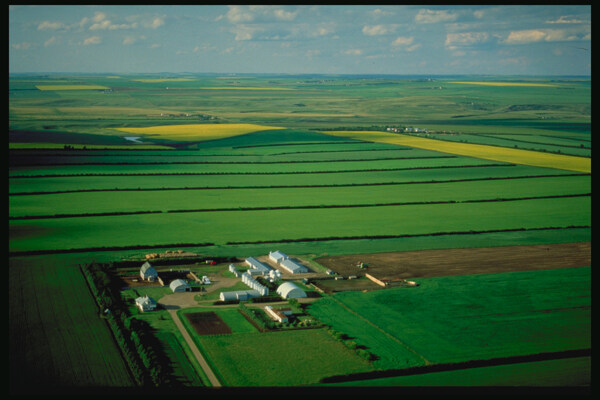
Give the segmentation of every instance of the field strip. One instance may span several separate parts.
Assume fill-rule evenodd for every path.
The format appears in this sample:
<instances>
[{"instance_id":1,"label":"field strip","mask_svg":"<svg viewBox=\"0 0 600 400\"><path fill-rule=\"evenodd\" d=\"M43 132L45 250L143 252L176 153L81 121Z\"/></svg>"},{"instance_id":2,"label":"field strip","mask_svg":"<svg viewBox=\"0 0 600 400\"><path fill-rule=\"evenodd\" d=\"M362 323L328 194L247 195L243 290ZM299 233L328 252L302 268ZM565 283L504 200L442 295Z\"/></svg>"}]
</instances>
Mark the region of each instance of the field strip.
<instances>
[{"instance_id":1,"label":"field strip","mask_svg":"<svg viewBox=\"0 0 600 400\"><path fill-rule=\"evenodd\" d=\"M456 204L463 203L498 202L563 198L574 197L591 197L591 193L585 193L581 194L555 195L529 197L459 200L422 201L406 202L356 204L330 204L286 206L267 206L245 207L213 208L163 210L152 210L115 212L68 214L32 215L20 216L9 216L8 220L54 219L57 218L75 218L134 215L141 214L176 213L224 212L256 211L275 210L325 209L332 208L355 208L378 207L425 205Z\"/></svg>"},{"instance_id":2,"label":"field strip","mask_svg":"<svg viewBox=\"0 0 600 400\"><path fill-rule=\"evenodd\" d=\"M379 186L405 185L416 184L437 184L467 182L479 181L496 180L525 179L547 178L562 177L587 176L589 174L553 174L549 175L536 175L497 177L469 178L441 180L415 181L399 181L377 182L354 183L342 184L284 185L228 186L210 186L188 187L125 188L87 189L79 189L55 191L10 192L8 196L20 196L75 193L98 192L123 191L158 191L197 190L225 190L248 189L275 189L298 188L324 188L329 187L334 188L346 187ZM16 177L17 179L22 177Z\"/></svg>"},{"instance_id":3,"label":"field strip","mask_svg":"<svg viewBox=\"0 0 600 400\"><path fill-rule=\"evenodd\" d=\"M418 234L378 235L351 236L333 237L319 237L287 239L279 239L259 241L239 241L235 242L229 241L223 244L227 246L262 244L294 243L328 241L341 241L364 240L392 239L422 237L444 236L457 235L473 235L495 233L522 232L556 230L583 229L591 229L591 225L572 225L568 226L552 226L528 228L512 228L504 229L457 231L433 232ZM105 251L140 250L152 250L158 248L173 248L206 247L216 246L215 243L208 242L206 243L159 243L138 245L120 246L90 247L63 249L19 250L9 250L9 257L72 253L100 252Z\"/></svg>"},{"instance_id":4,"label":"field strip","mask_svg":"<svg viewBox=\"0 0 600 400\"><path fill-rule=\"evenodd\" d=\"M372 326L379 331L394 341L398 343L417 356L424 361L425 365L429 365L432 363L422 355L394 336L390 334L369 320L348 307L335 296L331 296L336 302L349 312L354 315L361 319Z\"/></svg>"},{"instance_id":5,"label":"field strip","mask_svg":"<svg viewBox=\"0 0 600 400\"><path fill-rule=\"evenodd\" d=\"M268 165L275 164L299 164L351 162L368 162L381 161L404 160L437 159L457 158L459 156L453 155L445 155L443 156L427 156L405 157L389 157L381 158L359 159L318 160L309 160L267 161L181 161L133 162L94 162L54 163L50 164L46 163L27 163L19 164L18 167L29 166L71 166L94 165L186 165L190 164L211 165L232 165L243 164L260 165L264 164Z\"/></svg>"},{"instance_id":6,"label":"field strip","mask_svg":"<svg viewBox=\"0 0 600 400\"><path fill-rule=\"evenodd\" d=\"M192 175L277 175L300 174L316 174L339 173L385 172L411 170L439 169L452 168L469 168L492 167L512 167L516 164L480 164L478 165L453 165L431 166L416 167L394 168L366 169L336 170L295 171L261 172L180 172L166 173L162 172L148 173L94 173L72 174L54 174L32 175L9 175L9 179L18 178L37 178L60 177L110 176L175 176L179 175L183 176Z\"/></svg>"},{"instance_id":7,"label":"field strip","mask_svg":"<svg viewBox=\"0 0 600 400\"><path fill-rule=\"evenodd\" d=\"M377 131L322 131L329 135L373 142L394 144L452 154L504 162L573 171L591 173L591 158L554 154L518 149L503 147L466 143L445 141Z\"/></svg>"}]
</instances>

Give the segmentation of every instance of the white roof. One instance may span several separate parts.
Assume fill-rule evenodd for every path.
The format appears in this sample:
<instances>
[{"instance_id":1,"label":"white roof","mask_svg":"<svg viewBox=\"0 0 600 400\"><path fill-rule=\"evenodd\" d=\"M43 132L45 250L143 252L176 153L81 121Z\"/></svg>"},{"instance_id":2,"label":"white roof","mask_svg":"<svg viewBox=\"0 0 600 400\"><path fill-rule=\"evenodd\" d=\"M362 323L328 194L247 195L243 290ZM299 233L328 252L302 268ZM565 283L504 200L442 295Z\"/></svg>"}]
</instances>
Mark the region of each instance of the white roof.
<instances>
[{"instance_id":1,"label":"white roof","mask_svg":"<svg viewBox=\"0 0 600 400\"><path fill-rule=\"evenodd\" d=\"M247 259L246 257L246 263L255 269L256 269L262 272L267 272L271 269L256 259L252 257L248 257Z\"/></svg>"},{"instance_id":2,"label":"white roof","mask_svg":"<svg viewBox=\"0 0 600 400\"><path fill-rule=\"evenodd\" d=\"M269 255L272 258L276 260L283 259L287 258L287 255L283 253L278 250L274 252L270 252Z\"/></svg>"},{"instance_id":3,"label":"white roof","mask_svg":"<svg viewBox=\"0 0 600 400\"><path fill-rule=\"evenodd\" d=\"M180 286L190 286L184 280L180 279L177 279L173 281L169 285L172 290Z\"/></svg>"},{"instance_id":4,"label":"white roof","mask_svg":"<svg viewBox=\"0 0 600 400\"><path fill-rule=\"evenodd\" d=\"M290 259L288 258L280 262L280 265L288 270L293 273L307 272L307 268L304 266L296 263Z\"/></svg>"},{"instance_id":5,"label":"white roof","mask_svg":"<svg viewBox=\"0 0 600 400\"><path fill-rule=\"evenodd\" d=\"M285 282L277 288L276 292L284 298L293 298L306 297L306 293L292 282Z\"/></svg>"},{"instance_id":6,"label":"white roof","mask_svg":"<svg viewBox=\"0 0 600 400\"><path fill-rule=\"evenodd\" d=\"M142 272L149 272L156 273L156 271L149 262L145 262L142 266L140 270Z\"/></svg>"},{"instance_id":7,"label":"white roof","mask_svg":"<svg viewBox=\"0 0 600 400\"><path fill-rule=\"evenodd\" d=\"M156 304L156 301L152 298L147 295L145 296L136 298L135 302L140 305L147 304Z\"/></svg>"}]
</instances>

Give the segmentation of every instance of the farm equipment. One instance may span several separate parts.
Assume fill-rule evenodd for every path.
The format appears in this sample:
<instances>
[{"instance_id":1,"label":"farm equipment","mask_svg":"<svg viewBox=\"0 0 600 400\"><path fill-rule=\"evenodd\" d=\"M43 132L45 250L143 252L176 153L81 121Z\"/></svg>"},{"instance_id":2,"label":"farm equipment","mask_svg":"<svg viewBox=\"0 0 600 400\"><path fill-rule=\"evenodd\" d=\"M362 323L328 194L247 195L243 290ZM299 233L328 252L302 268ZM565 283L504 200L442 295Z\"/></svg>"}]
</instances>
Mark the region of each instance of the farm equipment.
<instances>
[{"instance_id":1,"label":"farm equipment","mask_svg":"<svg viewBox=\"0 0 600 400\"><path fill-rule=\"evenodd\" d=\"M359 261L355 266L361 269L365 269L368 268L369 265L365 263L364 263L361 261Z\"/></svg>"}]
</instances>

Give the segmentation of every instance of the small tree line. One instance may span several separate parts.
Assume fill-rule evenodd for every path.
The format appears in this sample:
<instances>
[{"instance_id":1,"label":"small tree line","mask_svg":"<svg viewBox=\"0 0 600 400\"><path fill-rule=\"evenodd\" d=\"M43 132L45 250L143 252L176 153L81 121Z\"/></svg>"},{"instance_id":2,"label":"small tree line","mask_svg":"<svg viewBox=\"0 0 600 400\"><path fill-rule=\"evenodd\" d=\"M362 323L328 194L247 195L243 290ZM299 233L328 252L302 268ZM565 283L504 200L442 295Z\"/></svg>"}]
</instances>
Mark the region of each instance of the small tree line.
<instances>
[{"instance_id":1,"label":"small tree line","mask_svg":"<svg viewBox=\"0 0 600 400\"><path fill-rule=\"evenodd\" d=\"M141 320L131 316L126 305L122 300L118 286L113 281L109 272L111 264L91 263L80 266L103 317L107 322L130 370L137 384L141 386L169 386L174 383L167 357L163 350L160 342L152 333L152 329L147 322Z\"/></svg>"}]
</instances>

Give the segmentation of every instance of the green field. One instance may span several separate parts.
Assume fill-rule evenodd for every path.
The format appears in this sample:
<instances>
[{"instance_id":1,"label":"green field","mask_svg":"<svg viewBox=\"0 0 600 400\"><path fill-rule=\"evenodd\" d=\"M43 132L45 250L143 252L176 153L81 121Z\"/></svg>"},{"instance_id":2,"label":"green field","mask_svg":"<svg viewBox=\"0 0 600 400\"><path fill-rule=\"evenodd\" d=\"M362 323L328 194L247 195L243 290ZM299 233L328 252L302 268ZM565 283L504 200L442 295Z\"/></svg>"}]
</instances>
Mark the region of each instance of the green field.
<instances>
[{"instance_id":1,"label":"green field","mask_svg":"<svg viewBox=\"0 0 600 400\"><path fill-rule=\"evenodd\" d=\"M352 353L342 344L336 341L324 329L315 329L260 333L235 309L215 311L234 332L229 335L213 335L201 336L194 334L194 339L207 357L209 362L219 373L220 380L227 386L297 386L317 384L322 378L336 374L337 371L360 372L370 371L372 367L369 363ZM200 310L191 308L191 312ZM189 333L194 330L188 327Z\"/></svg>"},{"instance_id":2,"label":"green field","mask_svg":"<svg viewBox=\"0 0 600 400\"><path fill-rule=\"evenodd\" d=\"M100 311L91 295L81 272L76 266L65 266L60 258L50 256L42 258L11 258L9 265L9 332L10 386L17 392L26 392L28 387L44 387L48 388L101 386L106 387L131 387L135 384L118 349L114 344L111 332L105 321L99 317Z\"/></svg>"},{"instance_id":3,"label":"green field","mask_svg":"<svg viewBox=\"0 0 600 400\"><path fill-rule=\"evenodd\" d=\"M28 393L30 382L61 387L131 387L133 381L78 267L81 262L105 262L178 248L215 256L234 257L261 256L276 248L311 259L323 255L591 241L591 172L529 164L530 158L559 159L566 155L583 164L591 164L591 79L535 79L514 81L495 77L462 77L427 80L416 77L262 76L231 77L180 75L9 76L9 320L11 382L13 390ZM192 336L222 382L228 386L287 386L320 385L325 378L427 366L591 349L590 267L559 270L423 279L417 288L329 294L309 306L309 312L379 357L368 363L322 329L259 333L234 308L217 311L234 333L226 335ZM422 374L353 380L340 385L391 386L505 386L589 386L590 357L558 358ZM150 324L163 345L175 380L183 387L207 386L209 382L166 310L137 316ZM526 157L512 160L483 159L481 154L442 152L444 148L475 149L474 145ZM170 290L141 288L135 293L122 292L130 301L137 295L165 296ZM434 148L419 148L423 139L436 139ZM392 142L377 142L375 136L393 137ZM205 297L208 302L218 298L215 292ZM390 134L387 128L397 128L402 134Z\"/></svg>"},{"instance_id":4,"label":"green field","mask_svg":"<svg viewBox=\"0 0 600 400\"><path fill-rule=\"evenodd\" d=\"M450 363L569 350L588 349L591 345L591 271L589 267L543 271L461 276L421 279L417 288L374 291L369 293L343 292L327 298L311 306L310 310L316 317L351 336L361 338L360 342L381 358L374 364L383 369L442 363Z\"/></svg>"}]
</instances>

